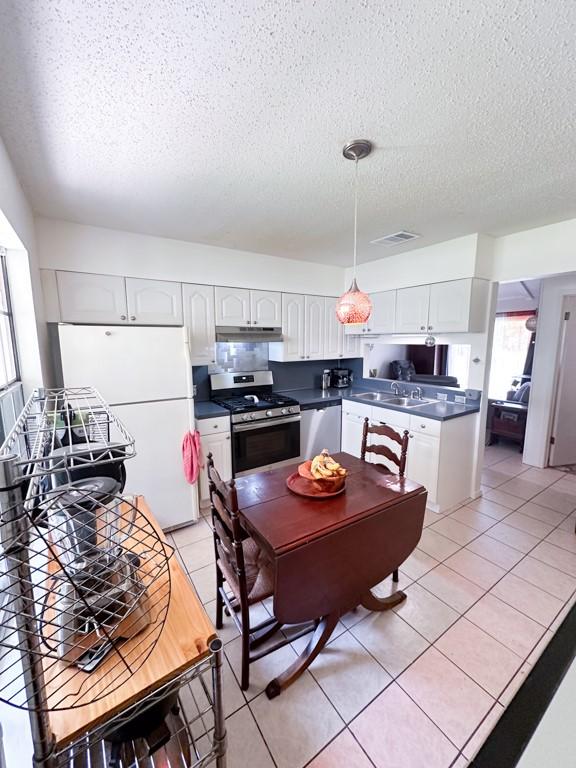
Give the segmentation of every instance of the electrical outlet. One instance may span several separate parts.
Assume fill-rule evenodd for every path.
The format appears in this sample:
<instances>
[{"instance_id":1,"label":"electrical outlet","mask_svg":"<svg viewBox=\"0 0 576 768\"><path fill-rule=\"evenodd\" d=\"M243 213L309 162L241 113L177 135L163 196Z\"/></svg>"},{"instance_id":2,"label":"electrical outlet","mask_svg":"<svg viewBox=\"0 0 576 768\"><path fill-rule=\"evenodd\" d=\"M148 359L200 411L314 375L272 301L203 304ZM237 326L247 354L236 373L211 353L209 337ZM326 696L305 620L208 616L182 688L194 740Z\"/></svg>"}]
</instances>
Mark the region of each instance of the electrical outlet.
<instances>
[{"instance_id":1,"label":"electrical outlet","mask_svg":"<svg viewBox=\"0 0 576 768\"><path fill-rule=\"evenodd\" d=\"M194 384L192 387L192 396L195 397L197 396L197 385Z\"/></svg>"},{"instance_id":2,"label":"electrical outlet","mask_svg":"<svg viewBox=\"0 0 576 768\"><path fill-rule=\"evenodd\" d=\"M436 399L440 401L447 401L448 397L447 393L442 393L440 392L436 394Z\"/></svg>"},{"instance_id":3,"label":"electrical outlet","mask_svg":"<svg viewBox=\"0 0 576 768\"><path fill-rule=\"evenodd\" d=\"M464 396L459 395L455 395L454 400L456 403L465 404L466 404L466 397Z\"/></svg>"}]
</instances>

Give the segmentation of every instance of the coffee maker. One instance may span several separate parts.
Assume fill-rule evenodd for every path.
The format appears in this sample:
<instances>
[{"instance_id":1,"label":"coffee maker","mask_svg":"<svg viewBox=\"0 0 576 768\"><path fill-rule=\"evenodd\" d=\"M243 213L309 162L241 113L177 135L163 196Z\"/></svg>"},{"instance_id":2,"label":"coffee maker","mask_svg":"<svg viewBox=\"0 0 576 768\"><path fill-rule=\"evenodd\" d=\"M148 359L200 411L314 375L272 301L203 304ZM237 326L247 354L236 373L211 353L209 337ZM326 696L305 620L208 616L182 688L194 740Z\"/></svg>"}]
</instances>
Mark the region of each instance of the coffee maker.
<instances>
[{"instance_id":1,"label":"coffee maker","mask_svg":"<svg viewBox=\"0 0 576 768\"><path fill-rule=\"evenodd\" d=\"M346 388L351 386L353 381L353 370L346 368L335 368L330 371L331 387L340 388Z\"/></svg>"}]
</instances>

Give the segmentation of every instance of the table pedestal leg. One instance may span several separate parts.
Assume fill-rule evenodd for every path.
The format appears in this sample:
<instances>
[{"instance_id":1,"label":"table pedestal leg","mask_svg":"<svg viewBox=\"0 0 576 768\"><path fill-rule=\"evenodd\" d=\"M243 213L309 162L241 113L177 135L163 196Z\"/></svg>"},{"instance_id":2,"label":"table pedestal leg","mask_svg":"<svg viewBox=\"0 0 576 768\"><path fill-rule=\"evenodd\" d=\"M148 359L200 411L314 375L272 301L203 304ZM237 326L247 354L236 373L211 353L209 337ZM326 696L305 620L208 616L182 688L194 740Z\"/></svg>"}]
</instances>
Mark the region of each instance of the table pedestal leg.
<instances>
[{"instance_id":1,"label":"table pedestal leg","mask_svg":"<svg viewBox=\"0 0 576 768\"><path fill-rule=\"evenodd\" d=\"M266 688L266 694L269 699L275 698L286 688L294 682L308 667L325 646L336 626L339 619L339 613L332 613L322 618L303 653L280 675L269 683Z\"/></svg>"},{"instance_id":2,"label":"table pedestal leg","mask_svg":"<svg viewBox=\"0 0 576 768\"><path fill-rule=\"evenodd\" d=\"M370 590L361 598L360 603L363 607L371 611L384 611L389 610L402 602L406 599L406 594L400 590L385 598L377 598Z\"/></svg>"}]
</instances>

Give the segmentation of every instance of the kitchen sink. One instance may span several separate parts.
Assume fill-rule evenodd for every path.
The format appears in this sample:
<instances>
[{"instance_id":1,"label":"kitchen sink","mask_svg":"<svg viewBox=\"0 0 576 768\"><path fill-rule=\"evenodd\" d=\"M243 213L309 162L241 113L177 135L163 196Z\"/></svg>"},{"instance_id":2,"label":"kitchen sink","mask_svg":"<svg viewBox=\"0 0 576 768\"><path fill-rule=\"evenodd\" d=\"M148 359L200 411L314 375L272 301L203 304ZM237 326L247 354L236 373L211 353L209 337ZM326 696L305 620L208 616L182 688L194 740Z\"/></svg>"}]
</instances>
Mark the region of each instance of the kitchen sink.
<instances>
[{"instance_id":1,"label":"kitchen sink","mask_svg":"<svg viewBox=\"0 0 576 768\"><path fill-rule=\"evenodd\" d=\"M386 404L407 407L415 407L427 404L431 402L430 400L415 398L404 396L391 396L390 394L383 392L368 392L355 395L356 398Z\"/></svg>"},{"instance_id":2,"label":"kitchen sink","mask_svg":"<svg viewBox=\"0 0 576 768\"><path fill-rule=\"evenodd\" d=\"M371 401L378 401L382 400L386 397L385 393L379 392L365 392L354 396L359 399L363 399Z\"/></svg>"},{"instance_id":3,"label":"kitchen sink","mask_svg":"<svg viewBox=\"0 0 576 768\"><path fill-rule=\"evenodd\" d=\"M406 407L416 407L428 404L431 401L422 399L409 397L395 396L397 397L390 397L382 398L381 402L391 405Z\"/></svg>"}]
</instances>

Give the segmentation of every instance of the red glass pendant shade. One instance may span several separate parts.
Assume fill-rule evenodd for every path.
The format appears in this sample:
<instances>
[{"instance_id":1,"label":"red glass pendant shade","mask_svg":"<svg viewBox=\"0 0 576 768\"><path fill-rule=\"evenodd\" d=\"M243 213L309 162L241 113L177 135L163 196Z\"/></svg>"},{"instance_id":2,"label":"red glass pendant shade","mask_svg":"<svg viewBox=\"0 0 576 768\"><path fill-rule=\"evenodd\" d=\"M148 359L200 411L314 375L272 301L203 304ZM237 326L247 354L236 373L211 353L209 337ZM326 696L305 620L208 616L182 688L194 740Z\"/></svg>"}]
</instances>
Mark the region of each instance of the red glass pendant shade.
<instances>
[{"instance_id":1,"label":"red glass pendant shade","mask_svg":"<svg viewBox=\"0 0 576 768\"><path fill-rule=\"evenodd\" d=\"M336 307L336 314L340 323L345 324L360 324L365 322L369 319L372 309L372 303L370 297L365 293L360 291L354 278L348 291L338 299Z\"/></svg>"}]
</instances>

